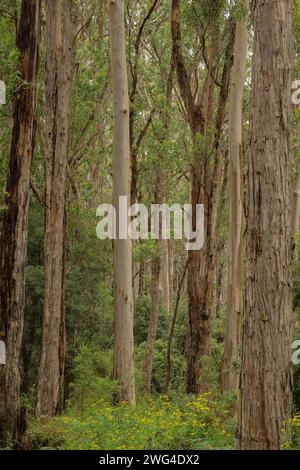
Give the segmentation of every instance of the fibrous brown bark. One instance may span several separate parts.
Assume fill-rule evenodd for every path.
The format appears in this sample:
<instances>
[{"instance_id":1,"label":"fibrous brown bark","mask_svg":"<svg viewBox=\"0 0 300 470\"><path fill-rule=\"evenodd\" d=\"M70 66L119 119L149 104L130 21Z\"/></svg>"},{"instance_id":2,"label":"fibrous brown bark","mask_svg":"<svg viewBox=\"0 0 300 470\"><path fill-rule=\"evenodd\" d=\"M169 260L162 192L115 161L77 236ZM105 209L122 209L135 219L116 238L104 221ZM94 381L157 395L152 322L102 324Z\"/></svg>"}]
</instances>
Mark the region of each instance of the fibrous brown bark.
<instances>
[{"instance_id":1,"label":"fibrous brown bark","mask_svg":"<svg viewBox=\"0 0 300 470\"><path fill-rule=\"evenodd\" d=\"M128 82L125 49L124 0L110 0L109 8L111 52L113 100L114 128L113 135L113 201L119 221L119 196L127 196L127 206L130 200L130 183L129 116ZM114 358L113 377L121 384L121 400L126 401L131 404L135 404L134 348L133 329L133 303L132 280L132 244L129 238L123 239L119 238L119 226L117 222L117 238L113 244L114 259L113 263L114 281Z\"/></svg>"},{"instance_id":2,"label":"fibrous brown bark","mask_svg":"<svg viewBox=\"0 0 300 470\"><path fill-rule=\"evenodd\" d=\"M68 129L69 121L68 117L73 53L73 26L71 18L71 5L69 0L48 0L46 4L46 121L45 125L46 135L46 156L45 160L46 178L45 213L45 237L44 241L45 269L44 304L42 342L42 349L38 377L37 401L36 412L37 416L43 415L54 416L59 412L62 403L65 347L65 312L64 299L65 261L65 187L67 167Z\"/></svg>"},{"instance_id":3,"label":"fibrous brown bark","mask_svg":"<svg viewBox=\"0 0 300 470\"><path fill-rule=\"evenodd\" d=\"M291 278L292 244L290 217L290 152L291 82L293 55L292 1L272 2L258 0L253 2L254 36L253 68L250 125L249 166L248 259L241 369L238 445L240 449L259 450L279 449L284 441L283 431L287 429L291 408L291 339L292 321Z\"/></svg>"},{"instance_id":4,"label":"fibrous brown bark","mask_svg":"<svg viewBox=\"0 0 300 470\"><path fill-rule=\"evenodd\" d=\"M25 269L27 249L27 233L31 164L34 147L36 119L37 82L39 59L40 25L40 0L22 0L21 11L17 39L17 46L20 52L20 64L19 69L21 82L15 92L13 111L13 125L10 158L7 185L6 209L4 215L0 245L0 340L4 341L6 348L6 365L0 365L0 446L5 445L7 441L18 439L20 432L20 387L21 383L20 362L24 319L25 297Z\"/></svg>"}]
</instances>

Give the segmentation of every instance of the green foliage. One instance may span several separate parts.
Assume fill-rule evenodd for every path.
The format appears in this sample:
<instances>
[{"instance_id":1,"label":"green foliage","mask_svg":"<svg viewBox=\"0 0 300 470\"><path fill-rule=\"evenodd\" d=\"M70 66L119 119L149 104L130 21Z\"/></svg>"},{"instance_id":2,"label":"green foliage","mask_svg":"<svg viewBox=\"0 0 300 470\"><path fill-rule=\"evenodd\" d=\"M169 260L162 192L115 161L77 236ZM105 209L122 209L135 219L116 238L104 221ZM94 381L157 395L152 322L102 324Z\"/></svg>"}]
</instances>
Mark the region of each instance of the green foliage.
<instances>
[{"instance_id":1,"label":"green foliage","mask_svg":"<svg viewBox=\"0 0 300 470\"><path fill-rule=\"evenodd\" d=\"M178 395L174 401L165 396L161 396L154 398L149 397L138 403L135 408L129 406L124 403L118 406L112 406L100 400L90 405L83 417L78 416L77 410L70 410L64 417L32 423L30 427L30 434L34 448L48 447L52 448L78 450L89 450L102 449L109 450L142 449L171 450L178 449L193 450L212 449L233 449L235 441L234 435L235 429L235 423L232 417L233 403L219 396L204 394L196 398Z\"/></svg>"},{"instance_id":2,"label":"green foliage","mask_svg":"<svg viewBox=\"0 0 300 470\"><path fill-rule=\"evenodd\" d=\"M196 397L185 396L187 321L188 305L186 291L182 293L172 345L170 397L160 396L165 383L167 346L172 316L160 308L153 360L152 395L140 398L141 372L151 308L150 284L151 278L149 266L157 251L156 242L149 240L134 244L133 261L145 265L145 294L135 299L134 326L136 375L138 403L134 409L122 404L113 407L114 399L119 394L119 385L111 379L112 369L113 302L112 287L112 242L97 240L95 210L99 203L111 202L112 106L110 82L108 14L104 19L103 31L100 36L98 11L87 25L93 1L74 2L78 23L86 24L76 39L70 108L68 155L72 184L68 175L66 191L66 214L67 218L65 303L66 311L67 343L65 366L65 388L66 408L62 417L49 420L31 421L30 432L34 448L91 449L232 449L235 442L235 396L218 394L218 378L224 338L224 316L214 321L212 327L212 356L203 360L200 382L209 385L213 394ZM138 149L138 199L149 207L154 198L156 168L159 163L163 179L163 196L168 204L190 202L190 172L195 158L211 165L215 149L215 128L213 124L202 137L200 133L193 141L185 113L175 71L173 78L175 85L171 104L166 101L166 84L170 69L172 42L170 31L170 2L159 2L159 6L144 28L137 67L138 75L137 93L130 105L133 118L133 147L137 142L153 109L151 124ZM240 3L233 0L190 0L181 2L182 51L195 96L202 88L208 68L202 56L201 32L205 32L205 50L207 57L217 57L216 78L220 81L224 58L218 50L225 43L228 32L228 18L240 19L245 15ZM35 386L40 357L44 280L43 254L44 232L44 207L31 192L26 273L26 313L22 354L25 392L22 398L22 405L30 416L36 397ZM7 105L0 108L0 219L3 212L10 145L13 97L21 83L18 71L19 53L15 46L14 1L2 0L1 5L10 14L0 14L1 43L0 48L0 78L7 84ZM45 96L45 46L44 27L42 33L37 116L37 134L31 176L41 196L44 192L45 122L44 118ZM126 32L129 87L131 91L135 59L135 39L152 1L138 3L126 0ZM299 340L300 284L299 240L298 239L294 267L294 307L296 314L295 338ZM293 177L297 174L300 159L299 138L300 110L295 108L293 119ZM174 267L174 291L184 264L182 241L172 243ZM223 240L225 247L221 256L225 258L229 224L228 204L226 204L217 228L219 240ZM294 368L294 413L300 410L300 365ZM299 414L292 419L293 437L289 448L300 448ZM294 3L296 50L300 48L300 4L298 0ZM249 92L248 83L245 90L244 139L247 143ZM221 141L223 165L228 146L227 119ZM217 92L212 107L214 123L218 96ZM169 130L165 129L165 112L169 112ZM296 60L295 75L300 72L299 53Z\"/></svg>"},{"instance_id":3,"label":"green foliage","mask_svg":"<svg viewBox=\"0 0 300 470\"><path fill-rule=\"evenodd\" d=\"M77 354L74 360L73 371L75 378L74 382L70 386L70 393L69 406L78 412L83 416L86 408L96 401L101 400L104 402L110 402L119 390L118 384L109 379L112 359L110 352L106 353L98 349L94 351L86 345L81 345Z\"/></svg>"},{"instance_id":4,"label":"green foliage","mask_svg":"<svg viewBox=\"0 0 300 470\"><path fill-rule=\"evenodd\" d=\"M152 373L152 386L151 391L154 393L162 393L164 389L166 373L166 364L167 344L166 340L160 338L156 340L153 356ZM184 384L186 365L185 359L182 354L174 349L172 352L172 356L171 360L172 364L172 373L171 388L173 391L182 392L184 388ZM139 373L144 356L145 349L145 345L143 342L136 350L136 367L138 372L137 379L137 388L139 391L140 385L140 373Z\"/></svg>"},{"instance_id":5,"label":"green foliage","mask_svg":"<svg viewBox=\"0 0 300 470\"><path fill-rule=\"evenodd\" d=\"M300 413L296 414L295 414L291 420L291 425L292 437L291 441L286 444L286 448L290 450L299 450L300 448Z\"/></svg>"},{"instance_id":6,"label":"green foliage","mask_svg":"<svg viewBox=\"0 0 300 470\"><path fill-rule=\"evenodd\" d=\"M151 299L149 295L144 295L136 299L135 309L134 326L135 344L139 345L142 343L146 342L147 337L147 333L150 316L151 306ZM162 308L160 308L158 326L156 339L165 338L169 330L170 318Z\"/></svg>"}]
</instances>

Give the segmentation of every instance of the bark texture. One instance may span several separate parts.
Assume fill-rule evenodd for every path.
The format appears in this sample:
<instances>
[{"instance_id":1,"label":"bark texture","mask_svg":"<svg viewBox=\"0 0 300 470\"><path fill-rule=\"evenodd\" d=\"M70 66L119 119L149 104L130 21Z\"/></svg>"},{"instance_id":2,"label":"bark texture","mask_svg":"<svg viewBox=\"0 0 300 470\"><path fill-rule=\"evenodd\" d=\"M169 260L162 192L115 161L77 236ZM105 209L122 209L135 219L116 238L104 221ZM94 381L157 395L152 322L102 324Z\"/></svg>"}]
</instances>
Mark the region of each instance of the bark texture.
<instances>
[{"instance_id":1,"label":"bark texture","mask_svg":"<svg viewBox=\"0 0 300 470\"><path fill-rule=\"evenodd\" d=\"M109 6L112 77L113 103L114 126L113 135L113 200L117 215L117 238L113 243L114 300L114 359L113 376L121 385L121 400L126 401L131 404L135 404L134 350L133 327L133 303L132 280L132 244L130 238L121 239L119 235L119 196L127 196L127 206L130 200L130 178L129 107L128 84L125 46L124 0L111 0Z\"/></svg>"},{"instance_id":2,"label":"bark texture","mask_svg":"<svg viewBox=\"0 0 300 470\"><path fill-rule=\"evenodd\" d=\"M65 316L64 293L65 265L65 187L67 166L69 95L70 97L72 63L73 57L72 45L74 40L71 16L71 4L69 0L48 0L46 4L46 134L46 156L45 160L46 180L45 209L45 237L44 241L45 269L44 305L43 317L42 350L38 376L38 388L36 412L37 416L55 416L60 410L63 398L65 342Z\"/></svg>"},{"instance_id":3,"label":"bark texture","mask_svg":"<svg viewBox=\"0 0 300 470\"><path fill-rule=\"evenodd\" d=\"M290 149L291 85L293 54L292 2L288 0L281 2L267 2L263 0L258 0L253 3L254 33L253 74L250 123L249 177L248 259L241 371L238 445L240 449L279 449L284 441L283 432L287 427L291 409L291 348L292 314L291 279L292 243L290 216Z\"/></svg>"},{"instance_id":4,"label":"bark texture","mask_svg":"<svg viewBox=\"0 0 300 470\"><path fill-rule=\"evenodd\" d=\"M6 365L0 365L0 446L5 444L9 439L18 440L21 431L20 426L20 395L21 377L20 364L24 319L25 297L25 269L27 249L27 231L31 165L35 139L37 88L37 80L39 61L40 23L40 0L22 0L21 11L17 39L17 46L20 52L20 64L19 68L21 83L15 91L13 110L13 125L8 176L6 189L7 195L0 244L0 340L4 341L6 346Z\"/></svg>"}]
</instances>

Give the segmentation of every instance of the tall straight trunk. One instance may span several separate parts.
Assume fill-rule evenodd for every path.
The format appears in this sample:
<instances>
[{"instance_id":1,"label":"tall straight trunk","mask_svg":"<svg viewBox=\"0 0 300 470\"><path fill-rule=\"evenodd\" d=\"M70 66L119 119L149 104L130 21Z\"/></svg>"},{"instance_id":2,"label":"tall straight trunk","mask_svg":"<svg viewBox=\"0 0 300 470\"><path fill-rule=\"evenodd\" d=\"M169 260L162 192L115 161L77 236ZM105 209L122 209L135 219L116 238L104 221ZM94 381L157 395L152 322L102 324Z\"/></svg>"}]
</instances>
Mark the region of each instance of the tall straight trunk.
<instances>
[{"instance_id":1,"label":"tall straight trunk","mask_svg":"<svg viewBox=\"0 0 300 470\"><path fill-rule=\"evenodd\" d=\"M188 296L189 324L187 350L187 393L198 393L208 390L209 384L205 376L200 375L203 368L203 364L206 358L210 356L211 352L211 315L213 303L213 290L215 274L214 253L213 253L215 229L215 216L209 194L200 183L205 176L199 167L193 172L192 183L192 193L191 200L194 209L198 203L204 204L205 210L205 242L202 251L189 251L188 256L188 271L187 275L188 285Z\"/></svg>"},{"instance_id":2,"label":"tall straight trunk","mask_svg":"<svg viewBox=\"0 0 300 470\"><path fill-rule=\"evenodd\" d=\"M125 47L124 0L110 0L109 9L112 75L113 105L114 124L113 137L113 200L117 215L117 238L113 243L114 300L114 343L113 376L121 385L121 399L135 405L134 347L133 328L133 303L132 280L132 244L129 238L123 239L119 238L119 196L127 196L127 206L130 200L130 162L129 139L129 107L127 71ZM129 219L127 214L127 223Z\"/></svg>"},{"instance_id":3,"label":"tall straight trunk","mask_svg":"<svg viewBox=\"0 0 300 470\"><path fill-rule=\"evenodd\" d=\"M241 369L238 445L240 449L256 449L260 450L279 449L284 441L284 432L287 428L291 410L291 362L292 320L291 267L292 261L292 239L290 217L290 138L291 98L290 94L293 62L293 44L292 1L272 2L258 0L253 3L254 35L253 72L250 123L249 174L248 259Z\"/></svg>"},{"instance_id":4,"label":"tall straight trunk","mask_svg":"<svg viewBox=\"0 0 300 470\"><path fill-rule=\"evenodd\" d=\"M248 37L248 0L241 0L240 4L245 10L243 19L237 21L234 51L234 61L232 73L229 106L229 151L230 195L230 222L228 271L227 294L227 302L225 326L225 343L220 378L222 390L237 390L239 375L239 357L242 281L242 247L243 189L242 184L243 180L242 159L242 119L243 97L247 59Z\"/></svg>"},{"instance_id":5,"label":"tall straight trunk","mask_svg":"<svg viewBox=\"0 0 300 470\"><path fill-rule=\"evenodd\" d=\"M65 188L67 164L68 131L69 119L69 102L73 53L73 25L71 19L71 5L69 0L48 0L46 4L46 153L45 163L46 175L45 237L44 241L45 271L44 301L42 343L42 350L38 376L37 403L36 412L38 416L42 415L53 416L58 413L62 403L64 370L65 340L65 309L64 302L65 254Z\"/></svg>"},{"instance_id":6,"label":"tall straight trunk","mask_svg":"<svg viewBox=\"0 0 300 470\"><path fill-rule=\"evenodd\" d=\"M7 195L0 244L0 340L4 342L6 347L6 365L0 365L0 446L10 440L19 439L20 429L20 387L21 383L20 362L24 320L25 298L25 268L27 252L27 233L31 164L34 147L36 123L37 83L39 60L40 26L40 11L41 5L39 0L22 0L21 11L17 39L17 46L20 52L20 77L25 85L19 86L15 96L13 108L13 125L8 176L6 189Z\"/></svg>"}]
</instances>

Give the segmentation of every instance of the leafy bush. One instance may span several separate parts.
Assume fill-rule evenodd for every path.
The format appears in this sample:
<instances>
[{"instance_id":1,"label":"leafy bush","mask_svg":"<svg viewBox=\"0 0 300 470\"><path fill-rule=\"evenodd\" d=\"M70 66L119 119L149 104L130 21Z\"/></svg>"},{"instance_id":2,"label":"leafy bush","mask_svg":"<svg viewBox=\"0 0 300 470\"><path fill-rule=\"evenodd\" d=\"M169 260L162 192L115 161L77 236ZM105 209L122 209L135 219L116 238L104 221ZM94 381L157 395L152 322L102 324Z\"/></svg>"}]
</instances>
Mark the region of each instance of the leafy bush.
<instances>
[{"instance_id":1,"label":"leafy bush","mask_svg":"<svg viewBox=\"0 0 300 470\"><path fill-rule=\"evenodd\" d=\"M173 400L166 396L154 398L149 397L138 403L135 408L125 404L114 406L101 400L93 403L86 409L85 416L81 417L77 410L70 408L68 413L63 417L50 420L35 422L31 425L30 433L34 448L39 446L62 449L81 450L101 449L105 450L128 449L173 449L234 449L234 442L235 422L231 415L231 406L230 402L222 400L218 397L204 394L198 397L180 396Z\"/></svg>"},{"instance_id":2,"label":"leafy bush","mask_svg":"<svg viewBox=\"0 0 300 470\"><path fill-rule=\"evenodd\" d=\"M152 373L152 392L162 393L164 389L166 374L166 365L167 343L164 339L156 339L153 356ZM171 359L172 366L171 373L171 386L173 390L181 390L184 386L184 381L186 366L185 358L174 348ZM142 362L144 357L145 347L145 343L142 343L136 351L136 369L140 371ZM141 379L141 373L137 373L137 387L138 389Z\"/></svg>"},{"instance_id":3,"label":"leafy bush","mask_svg":"<svg viewBox=\"0 0 300 470\"><path fill-rule=\"evenodd\" d=\"M111 354L110 352L106 353L100 350L94 350L85 345L81 345L78 353L74 361L74 373L76 378L70 386L70 393L69 406L78 412L83 416L85 408L95 401L100 400L104 402L108 402L112 401L113 396L117 394L119 390L118 384L109 378L110 374Z\"/></svg>"}]
</instances>

